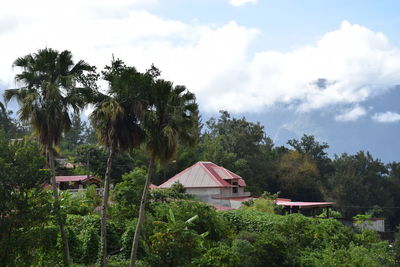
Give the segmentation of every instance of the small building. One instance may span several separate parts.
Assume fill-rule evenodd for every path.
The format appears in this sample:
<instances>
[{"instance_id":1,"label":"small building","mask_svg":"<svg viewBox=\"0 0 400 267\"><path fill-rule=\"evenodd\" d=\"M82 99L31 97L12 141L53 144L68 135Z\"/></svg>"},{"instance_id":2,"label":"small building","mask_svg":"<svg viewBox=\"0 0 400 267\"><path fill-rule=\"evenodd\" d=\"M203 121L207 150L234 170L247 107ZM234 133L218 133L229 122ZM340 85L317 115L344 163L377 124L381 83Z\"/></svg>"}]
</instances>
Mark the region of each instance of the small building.
<instances>
[{"instance_id":1,"label":"small building","mask_svg":"<svg viewBox=\"0 0 400 267\"><path fill-rule=\"evenodd\" d=\"M316 210L325 208L326 210L326 214L328 218L330 217L329 212L330 208L331 208L337 203L333 202L302 202L294 201L296 202L291 201L291 199L278 198L275 203L279 206L282 206L284 210L285 210L289 213L300 212L306 210L310 211L312 216L316 216Z\"/></svg>"},{"instance_id":2,"label":"small building","mask_svg":"<svg viewBox=\"0 0 400 267\"><path fill-rule=\"evenodd\" d=\"M236 208L240 207L241 203L250 199L250 192L245 192L246 184L243 178L223 167L217 165L211 162L199 162L195 164L179 173L162 184L157 187L160 188L170 188L174 183L178 182L182 184L186 190L186 193L193 195L199 199L212 205L219 207Z\"/></svg>"},{"instance_id":3,"label":"small building","mask_svg":"<svg viewBox=\"0 0 400 267\"><path fill-rule=\"evenodd\" d=\"M94 184L98 186L100 186L101 182L101 180L93 176L83 175L78 175L74 176L56 176L56 182L60 190L68 190L73 191L86 188L86 187L91 185Z\"/></svg>"}]
</instances>

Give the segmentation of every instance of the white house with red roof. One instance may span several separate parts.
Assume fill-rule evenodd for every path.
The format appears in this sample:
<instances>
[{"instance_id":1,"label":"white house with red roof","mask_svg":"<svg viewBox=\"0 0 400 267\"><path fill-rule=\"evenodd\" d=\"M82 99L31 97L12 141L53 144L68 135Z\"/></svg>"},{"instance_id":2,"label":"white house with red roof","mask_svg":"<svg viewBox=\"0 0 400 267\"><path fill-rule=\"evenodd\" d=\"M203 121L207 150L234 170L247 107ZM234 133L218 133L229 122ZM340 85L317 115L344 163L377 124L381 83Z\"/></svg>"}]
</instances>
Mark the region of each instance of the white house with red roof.
<instances>
[{"instance_id":1,"label":"white house with red roof","mask_svg":"<svg viewBox=\"0 0 400 267\"><path fill-rule=\"evenodd\" d=\"M168 188L177 182L181 183L185 188L187 193L195 196L201 200L216 206L218 210L223 207L228 208L238 208L242 202L248 200L250 197L250 193L245 191L246 184L242 177L226 169L211 162L199 162L182 171L159 186L157 188Z\"/></svg>"}]
</instances>

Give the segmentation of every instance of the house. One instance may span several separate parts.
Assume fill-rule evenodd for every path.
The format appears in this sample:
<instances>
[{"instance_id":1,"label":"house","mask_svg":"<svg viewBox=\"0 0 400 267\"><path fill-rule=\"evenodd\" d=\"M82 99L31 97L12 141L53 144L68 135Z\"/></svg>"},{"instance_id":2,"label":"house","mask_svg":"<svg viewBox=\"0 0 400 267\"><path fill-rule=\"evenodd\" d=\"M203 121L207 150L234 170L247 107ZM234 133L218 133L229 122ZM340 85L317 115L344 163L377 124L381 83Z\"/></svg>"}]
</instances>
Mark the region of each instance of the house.
<instances>
[{"instance_id":1,"label":"house","mask_svg":"<svg viewBox=\"0 0 400 267\"><path fill-rule=\"evenodd\" d=\"M236 209L240 207L244 201L247 201L255 198L250 196L250 192L245 192L246 184L243 178L227 169L210 162L199 162L182 171L159 186L157 188L170 188L174 183L179 182L185 187L187 193L193 195L199 199L210 204L218 210L223 210ZM326 208L328 218L329 216L329 210L336 203L332 202L294 202L289 199L278 198L275 203L290 213L295 212L299 212L303 210L310 210L313 216L317 209Z\"/></svg>"},{"instance_id":2,"label":"house","mask_svg":"<svg viewBox=\"0 0 400 267\"><path fill-rule=\"evenodd\" d=\"M80 189L83 189L88 186L93 184L97 185L97 187L101 185L101 180L93 176L83 175L78 175L74 176L56 176L56 182L60 190L65 190L76 191Z\"/></svg>"},{"instance_id":3,"label":"house","mask_svg":"<svg viewBox=\"0 0 400 267\"><path fill-rule=\"evenodd\" d=\"M182 171L159 186L157 188L170 188L174 183L179 182L185 187L187 193L193 195L199 199L216 207L236 208L240 207L242 202L250 199L250 192L245 192L246 184L243 178L223 167L217 165L211 162L199 162Z\"/></svg>"}]
</instances>

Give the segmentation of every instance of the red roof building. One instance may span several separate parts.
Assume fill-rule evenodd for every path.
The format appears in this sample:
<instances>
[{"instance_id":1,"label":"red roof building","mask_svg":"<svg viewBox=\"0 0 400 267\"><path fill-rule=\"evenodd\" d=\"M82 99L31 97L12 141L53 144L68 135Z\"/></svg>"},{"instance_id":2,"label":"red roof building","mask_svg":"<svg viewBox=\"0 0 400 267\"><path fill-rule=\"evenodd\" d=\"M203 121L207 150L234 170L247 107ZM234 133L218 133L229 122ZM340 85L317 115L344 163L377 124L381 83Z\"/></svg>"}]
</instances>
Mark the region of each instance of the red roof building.
<instances>
[{"instance_id":1,"label":"red roof building","mask_svg":"<svg viewBox=\"0 0 400 267\"><path fill-rule=\"evenodd\" d=\"M154 185L155 184L150 184L149 187L151 189L158 189L158 186Z\"/></svg>"},{"instance_id":2,"label":"red roof building","mask_svg":"<svg viewBox=\"0 0 400 267\"><path fill-rule=\"evenodd\" d=\"M159 186L157 188L170 188L174 183L179 182L185 187L187 193L195 196L204 201L213 205L231 208L238 208L244 200L249 200L250 193L244 191L246 184L243 178L236 174L226 169L211 162L199 162L182 171Z\"/></svg>"},{"instance_id":3,"label":"red roof building","mask_svg":"<svg viewBox=\"0 0 400 267\"><path fill-rule=\"evenodd\" d=\"M93 176L83 175L76 175L74 176L56 176L56 182L58 185L60 190L75 189L80 189L84 188L89 185L94 184L98 185L101 184L101 180Z\"/></svg>"}]
</instances>

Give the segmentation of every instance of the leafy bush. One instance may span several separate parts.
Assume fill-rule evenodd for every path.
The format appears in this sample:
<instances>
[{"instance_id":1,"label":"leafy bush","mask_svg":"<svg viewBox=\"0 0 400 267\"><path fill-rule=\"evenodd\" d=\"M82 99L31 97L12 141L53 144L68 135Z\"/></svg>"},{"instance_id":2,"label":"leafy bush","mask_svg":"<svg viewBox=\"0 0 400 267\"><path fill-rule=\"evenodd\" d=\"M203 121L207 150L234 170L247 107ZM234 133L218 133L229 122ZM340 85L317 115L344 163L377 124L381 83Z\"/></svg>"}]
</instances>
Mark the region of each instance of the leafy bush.
<instances>
[{"instance_id":1,"label":"leafy bush","mask_svg":"<svg viewBox=\"0 0 400 267\"><path fill-rule=\"evenodd\" d=\"M352 244L347 248L343 248L335 249L331 247L328 247L321 251L312 251L304 252L299 261L301 266L307 267L322 266L327 267L346 266L353 267L360 266L376 267L385 266L395 266L395 263L390 251L389 246L387 242L381 242L374 245L369 248Z\"/></svg>"},{"instance_id":2,"label":"leafy bush","mask_svg":"<svg viewBox=\"0 0 400 267\"><path fill-rule=\"evenodd\" d=\"M71 254L73 261L77 263L90 264L94 264L97 259L100 242L100 215L88 215L84 216L76 215L69 215L67 218L67 225ZM108 253L119 249L119 236L116 231L116 228L112 221L107 221L107 247Z\"/></svg>"},{"instance_id":3,"label":"leafy bush","mask_svg":"<svg viewBox=\"0 0 400 267\"><path fill-rule=\"evenodd\" d=\"M192 259L200 255L201 246L200 245L200 238L202 237L193 230L189 228L189 223L174 220L167 223L157 222L156 230L153 235L149 237L148 251L146 259L152 266L188 266Z\"/></svg>"},{"instance_id":4,"label":"leafy bush","mask_svg":"<svg viewBox=\"0 0 400 267\"><path fill-rule=\"evenodd\" d=\"M176 200L169 203L156 203L153 207L154 211L153 212L154 219L160 221L166 221L169 214L169 209L173 210L176 219L181 221L185 221L192 217L192 216L197 215L198 219L194 221L191 229L195 230L198 234L202 234L208 231L208 238L212 240L220 240L229 237L231 233L231 230L229 226L227 221L223 219L221 215L212 207L208 204L196 201L188 200Z\"/></svg>"},{"instance_id":5,"label":"leafy bush","mask_svg":"<svg viewBox=\"0 0 400 267\"><path fill-rule=\"evenodd\" d=\"M192 266L199 267L212 267L216 266L223 267L237 267L242 266L238 255L234 249L225 244L222 243L218 246L210 249L204 254L199 258L193 261Z\"/></svg>"},{"instance_id":6,"label":"leafy bush","mask_svg":"<svg viewBox=\"0 0 400 267\"><path fill-rule=\"evenodd\" d=\"M242 210L236 210L226 211L221 214L233 227L237 232L243 231L258 232L267 231L265 230L270 229L273 223L272 221L276 219L275 215L265 213L257 211L244 209Z\"/></svg>"},{"instance_id":7,"label":"leafy bush","mask_svg":"<svg viewBox=\"0 0 400 267\"><path fill-rule=\"evenodd\" d=\"M245 202L243 202L243 204L242 208L244 209L248 209L267 213L279 213L282 209L282 207L277 205L275 201L278 197L279 193L273 194L272 194L268 192L264 192L260 197L256 199L252 199Z\"/></svg>"},{"instance_id":8,"label":"leafy bush","mask_svg":"<svg viewBox=\"0 0 400 267\"><path fill-rule=\"evenodd\" d=\"M348 246L349 243L356 240L350 229L344 226L340 223L332 219L320 219L310 218L297 214L288 215L284 216L265 213L244 209L246 210L235 210L222 213L225 218L233 225L236 231L248 231L240 233L238 238L249 241L254 247L256 252L253 257L257 258L258 264L272 266L277 263L280 266L288 266L296 264L297 258L305 249L318 250L326 248L339 248Z\"/></svg>"},{"instance_id":9,"label":"leafy bush","mask_svg":"<svg viewBox=\"0 0 400 267\"><path fill-rule=\"evenodd\" d=\"M123 224L131 220L137 216L138 211L138 207L140 204L141 197L146 177L146 171L139 168L135 168L134 170L122 176L122 182L118 183L115 187L111 192L111 197L114 204L110 209L110 213L115 221L121 224Z\"/></svg>"},{"instance_id":10,"label":"leafy bush","mask_svg":"<svg viewBox=\"0 0 400 267\"><path fill-rule=\"evenodd\" d=\"M72 193L68 191L61 191L59 196L60 200L61 207L64 214L86 215L94 211L96 207L98 207L101 203L101 197L97 194L95 185L91 185L84 190L76 192L77 193Z\"/></svg>"}]
</instances>

